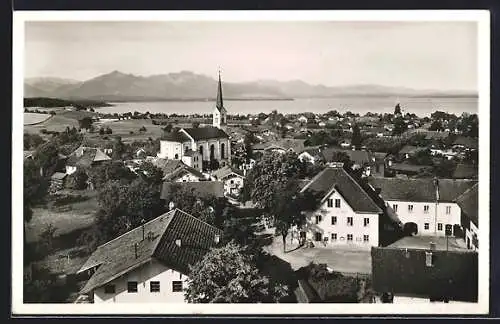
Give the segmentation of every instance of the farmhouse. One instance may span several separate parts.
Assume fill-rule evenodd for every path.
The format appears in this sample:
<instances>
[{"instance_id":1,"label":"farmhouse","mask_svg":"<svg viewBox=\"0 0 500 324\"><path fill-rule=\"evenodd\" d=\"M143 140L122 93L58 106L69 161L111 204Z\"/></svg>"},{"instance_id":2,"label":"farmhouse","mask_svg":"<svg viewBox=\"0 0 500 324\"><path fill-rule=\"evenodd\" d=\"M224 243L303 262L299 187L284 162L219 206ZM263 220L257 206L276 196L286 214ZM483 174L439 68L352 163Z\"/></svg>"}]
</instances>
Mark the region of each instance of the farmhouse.
<instances>
[{"instance_id":1,"label":"farmhouse","mask_svg":"<svg viewBox=\"0 0 500 324\"><path fill-rule=\"evenodd\" d=\"M235 196L239 195L240 191L243 187L245 177L241 171L230 167L226 166L222 168L213 172L212 175L216 180L224 182L224 195L230 195Z\"/></svg>"},{"instance_id":2,"label":"farmhouse","mask_svg":"<svg viewBox=\"0 0 500 324\"><path fill-rule=\"evenodd\" d=\"M395 215L403 223L405 228L417 235L432 235L443 236L447 233L450 235L461 236L461 208L456 200L466 191L475 185L478 181L468 180L436 179L410 179L388 178L369 178L369 183L384 201L387 207L387 212Z\"/></svg>"},{"instance_id":3,"label":"farmhouse","mask_svg":"<svg viewBox=\"0 0 500 324\"><path fill-rule=\"evenodd\" d=\"M317 175L307 184L302 188L301 192L309 191L320 196L320 206L316 211L307 214L306 225L301 229L300 236L313 241L318 244L333 248L339 244L346 244L369 247L379 245L379 218L383 212L371 198L353 178L345 171L341 163L334 167L328 167Z\"/></svg>"},{"instance_id":4,"label":"farmhouse","mask_svg":"<svg viewBox=\"0 0 500 324\"><path fill-rule=\"evenodd\" d=\"M186 288L189 271L189 266L199 262L210 249L218 245L222 231L178 209L174 209L98 247L77 273L87 272L92 275L80 293L90 295L95 303L184 303L184 297L183 289Z\"/></svg>"},{"instance_id":5,"label":"farmhouse","mask_svg":"<svg viewBox=\"0 0 500 324\"><path fill-rule=\"evenodd\" d=\"M79 167L85 168L92 167L101 163L112 160L111 158L100 149L89 147L81 146L68 156L66 163L66 174L70 175L76 171Z\"/></svg>"}]
</instances>

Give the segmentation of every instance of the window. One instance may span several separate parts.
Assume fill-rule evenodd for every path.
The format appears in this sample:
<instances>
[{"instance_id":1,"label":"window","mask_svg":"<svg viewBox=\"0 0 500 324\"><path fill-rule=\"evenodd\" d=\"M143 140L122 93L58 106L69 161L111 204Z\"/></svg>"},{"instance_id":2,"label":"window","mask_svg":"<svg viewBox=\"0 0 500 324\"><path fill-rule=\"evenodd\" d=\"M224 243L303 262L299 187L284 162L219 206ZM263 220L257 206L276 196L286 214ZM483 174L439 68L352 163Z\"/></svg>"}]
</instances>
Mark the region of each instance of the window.
<instances>
[{"instance_id":1,"label":"window","mask_svg":"<svg viewBox=\"0 0 500 324\"><path fill-rule=\"evenodd\" d=\"M371 219L367 218L364 218L364 225L366 228L369 224L369 220Z\"/></svg>"},{"instance_id":2,"label":"window","mask_svg":"<svg viewBox=\"0 0 500 324\"><path fill-rule=\"evenodd\" d=\"M438 223L437 228L440 232L441 231L443 230L443 224L442 223Z\"/></svg>"},{"instance_id":3,"label":"window","mask_svg":"<svg viewBox=\"0 0 500 324\"><path fill-rule=\"evenodd\" d=\"M369 235L363 235L363 242L369 242Z\"/></svg>"},{"instance_id":4,"label":"window","mask_svg":"<svg viewBox=\"0 0 500 324\"><path fill-rule=\"evenodd\" d=\"M322 233L318 232L316 232L315 235L315 241L321 241L322 239Z\"/></svg>"},{"instance_id":5,"label":"window","mask_svg":"<svg viewBox=\"0 0 500 324\"><path fill-rule=\"evenodd\" d=\"M451 206L446 206L446 214L450 214L451 212Z\"/></svg>"},{"instance_id":6,"label":"window","mask_svg":"<svg viewBox=\"0 0 500 324\"><path fill-rule=\"evenodd\" d=\"M179 155L177 154L175 154L174 159L178 159L179 157Z\"/></svg>"},{"instance_id":7,"label":"window","mask_svg":"<svg viewBox=\"0 0 500 324\"><path fill-rule=\"evenodd\" d=\"M393 204L392 207L392 209L395 211L393 212L397 212L398 206L397 204Z\"/></svg>"},{"instance_id":8,"label":"window","mask_svg":"<svg viewBox=\"0 0 500 324\"><path fill-rule=\"evenodd\" d=\"M424 213L428 213L429 211L429 205L424 205Z\"/></svg>"},{"instance_id":9,"label":"window","mask_svg":"<svg viewBox=\"0 0 500 324\"><path fill-rule=\"evenodd\" d=\"M341 203L340 199L335 199L335 206L336 208L340 208L340 203Z\"/></svg>"},{"instance_id":10,"label":"window","mask_svg":"<svg viewBox=\"0 0 500 324\"><path fill-rule=\"evenodd\" d=\"M347 225L349 226L353 226L353 217L347 217Z\"/></svg>"},{"instance_id":11,"label":"window","mask_svg":"<svg viewBox=\"0 0 500 324\"><path fill-rule=\"evenodd\" d=\"M332 216L331 219L331 225L336 225L337 221L337 217L336 216Z\"/></svg>"},{"instance_id":12,"label":"window","mask_svg":"<svg viewBox=\"0 0 500 324\"><path fill-rule=\"evenodd\" d=\"M158 281L151 281L150 284L150 292L160 292L160 282Z\"/></svg>"},{"instance_id":13,"label":"window","mask_svg":"<svg viewBox=\"0 0 500 324\"><path fill-rule=\"evenodd\" d=\"M347 234L347 241L353 241L353 234Z\"/></svg>"},{"instance_id":14,"label":"window","mask_svg":"<svg viewBox=\"0 0 500 324\"><path fill-rule=\"evenodd\" d=\"M445 227L445 235L447 236L451 236L452 234L452 225L450 224L446 224Z\"/></svg>"},{"instance_id":15,"label":"window","mask_svg":"<svg viewBox=\"0 0 500 324\"><path fill-rule=\"evenodd\" d=\"M332 233L331 235L331 239L332 241L336 241L337 239L337 234L336 233Z\"/></svg>"},{"instance_id":16,"label":"window","mask_svg":"<svg viewBox=\"0 0 500 324\"><path fill-rule=\"evenodd\" d=\"M425 230L429 230L429 223L424 223L424 228Z\"/></svg>"},{"instance_id":17,"label":"window","mask_svg":"<svg viewBox=\"0 0 500 324\"><path fill-rule=\"evenodd\" d=\"M138 285L137 281L129 281L127 284L127 289L128 293L136 293L138 290Z\"/></svg>"},{"instance_id":18,"label":"window","mask_svg":"<svg viewBox=\"0 0 500 324\"><path fill-rule=\"evenodd\" d=\"M408 212L412 212L413 210L413 205L408 205Z\"/></svg>"},{"instance_id":19,"label":"window","mask_svg":"<svg viewBox=\"0 0 500 324\"><path fill-rule=\"evenodd\" d=\"M234 180L230 180L230 184L234 184Z\"/></svg>"},{"instance_id":20,"label":"window","mask_svg":"<svg viewBox=\"0 0 500 324\"><path fill-rule=\"evenodd\" d=\"M115 292L115 285L111 284L107 285L105 285L104 289L104 293L107 294L114 294Z\"/></svg>"},{"instance_id":21,"label":"window","mask_svg":"<svg viewBox=\"0 0 500 324\"><path fill-rule=\"evenodd\" d=\"M175 292L182 292L183 288L183 282L181 281L172 281L172 291Z\"/></svg>"},{"instance_id":22,"label":"window","mask_svg":"<svg viewBox=\"0 0 500 324\"><path fill-rule=\"evenodd\" d=\"M316 218L315 223L318 224L322 221L322 216L320 215L316 215Z\"/></svg>"},{"instance_id":23,"label":"window","mask_svg":"<svg viewBox=\"0 0 500 324\"><path fill-rule=\"evenodd\" d=\"M327 206L331 208L332 206L333 208L333 199L328 199L327 204Z\"/></svg>"}]
</instances>

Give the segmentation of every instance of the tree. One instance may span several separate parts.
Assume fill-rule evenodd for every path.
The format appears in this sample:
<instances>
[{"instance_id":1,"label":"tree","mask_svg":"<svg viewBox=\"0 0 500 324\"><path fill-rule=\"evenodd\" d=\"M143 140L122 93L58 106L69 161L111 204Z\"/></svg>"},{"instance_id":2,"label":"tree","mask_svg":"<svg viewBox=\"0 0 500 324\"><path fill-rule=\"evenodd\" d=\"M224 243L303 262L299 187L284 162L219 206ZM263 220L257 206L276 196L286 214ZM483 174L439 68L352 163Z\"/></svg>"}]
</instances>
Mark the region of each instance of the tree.
<instances>
[{"instance_id":1,"label":"tree","mask_svg":"<svg viewBox=\"0 0 500 324\"><path fill-rule=\"evenodd\" d=\"M172 131L173 125L170 123L168 123L163 129L164 132L168 132L168 133Z\"/></svg>"},{"instance_id":2,"label":"tree","mask_svg":"<svg viewBox=\"0 0 500 324\"><path fill-rule=\"evenodd\" d=\"M356 124L355 124L352 129L353 129L352 139L351 140L351 144L356 148L360 148L362 144L362 137L361 135L359 126Z\"/></svg>"},{"instance_id":3,"label":"tree","mask_svg":"<svg viewBox=\"0 0 500 324\"><path fill-rule=\"evenodd\" d=\"M99 134L102 135L106 134L105 133L105 131L103 127L102 126L99 130Z\"/></svg>"},{"instance_id":4,"label":"tree","mask_svg":"<svg viewBox=\"0 0 500 324\"><path fill-rule=\"evenodd\" d=\"M80 129L83 129L90 130L92 126L93 122L92 118L87 116L88 117L81 118L83 119L78 120Z\"/></svg>"},{"instance_id":5,"label":"tree","mask_svg":"<svg viewBox=\"0 0 500 324\"><path fill-rule=\"evenodd\" d=\"M111 180L116 180L122 183L127 184L137 177L131 170L124 166L122 162L115 161L110 163L106 163L89 169L88 171L88 175L95 189L98 189L102 187Z\"/></svg>"},{"instance_id":6,"label":"tree","mask_svg":"<svg viewBox=\"0 0 500 324\"><path fill-rule=\"evenodd\" d=\"M199 128L200 124L200 122L196 121L192 123L192 127L195 128Z\"/></svg>"},{"instance_id":7,"label":"tree","mask_svg":"<svg viewBox=\"0 0 500 324\"><path fill-rule=\"evenodd\" d=\"M70 189L81 190L86 189L87 187L87 183L88 177L86 172L82 168L78 168L73 174L69 175L67 179L66 180L66 187Z\"/></svg>"},{"instance_id":8,"label":"tree","mask_svg":"<svg viewBox=\"0 0 500 324\"><path fill-rule=\"evenodd\" d=\"M253 158L253 150L252 146L255 141L255 137L253 133L249 132L248 131L245 135L243 144L245 155L246 162L249 163L251 158Z\"/></svg>"},{"instance_id":9,"label":"tree","mask_svg":"<svg viewBox=\"0 0 500 324\"><path fill-rule=\"evenodd\" d=\"M153 218L157 214L160 209L160 193L158 187L150 184L142 179L135 179L130 185L126 186L126 189L119 191L121 200L126 208L126 213L132 226L134 227L140 225L141 220L143 219L147 221Z\"/></svg>"},{"instance_id":10,"label":"tree","mask_svg":"<svg viewBox=\"0 0 500 324\"><path fill-rule=\"evenodd\" d=\"M146 127L144 126L143 126L139 129L139 133L140 131L142 133L147 131Z\"/></svg>"},{"instance_id":11,"label":"tree","mask_svg":"<svg viewBox=\"0 0 500 324\"><path fill-rule=\"evenodd\" d=\"M225 246L213 249L206 254L200 262L190 267L190 273L188 281L188 287L185 291L185 299L190 303L245 303L276 302L284 296L283 291L280 287L272 286L268 277L261 274L252 257L245 253L243 248L233 243L230 243Z\"/></svg>"},{"instance_id":12,"label":"tree","mask_svg":"<svg viewBox=\"0 0 500 324\"><path fill-rule=\"evenodd\" d=\"M162 169L159 168L155 166L152 162L146 161L140 165L137 171L142 177L146 182L156 185L161 185L162 181L164 175Z\"/></svg>"},{"instance_id":13,"label":"tree","mask_svg":"<svg viewBox=\"0 0 500 324\"><path fill-rule=\"evenodd\" d=\"M37 163L40 167L41 173L44 175L49 175L53 173L57 167L57 165L59 160L58 149L55 143L51 142L48 142L38 147L33 156Z\"/></svg>"},{"instance_id":14,"label":"tree","mask_svg":"<svg viewBox=\"0 0 500 324\"><path fill-rule=\"evenodd\" d=\"M441 121L439 120L434 120L431 124L429 128L430 131L444 131L444 128Z\"/></svg>"},{"instance_id":15,"label":"tree","mask_svg":"<svg viewBox=\"0 0 500 324\"><path fill-rule=\"evenodd\" d=\"M23 142L24 150L30 150L38 148L39 146L45 142L43 138L39 135L38 134L34 134L24 133L24 139L23 137L24 143Z\"/></svg>"},{"instance_id":16,"label":"tree","mask_svg":"<svg viewBox=\"0 0 500 324\"><path fill-rule=\"evenodd\" d=\"M105 130L105 133L109 135L110 134L112 134L112 130L108 125Z\"/></svg>"},{"instance_id":17,"label":"tree","mask_svg":"<svg viewBox=\"0 0 500 324\"><path fill-rule=\"evenodd\" d=\"M406 131L408 127L403 118L401 116L395 118L393 123L394 125L393 131L393 135L398 136L402 134Z\"/></svg>"},{"instance_id":18,"label":"tree","mask_svg":"<svg viewBox=\"0 0 500 324\"><path fill-rule=\"evenodd\" d=\"M401 112L401 108L399 103L397 103L395 107L394 113L395 117L397 115L399 115L403 114Z\"/></svg>"},{"instance_id":19,"label":"tree","mask_svg":"<svg viewBox=\"0 0 500 324\"><path fill-rule=\"evenodd\" d=\"M122 159L122 156L125 152L125 146L121 139L121 137L117 136L114 141L113 146L112 158L116 160L118 160Z\"/></svg>"}]
</instances>

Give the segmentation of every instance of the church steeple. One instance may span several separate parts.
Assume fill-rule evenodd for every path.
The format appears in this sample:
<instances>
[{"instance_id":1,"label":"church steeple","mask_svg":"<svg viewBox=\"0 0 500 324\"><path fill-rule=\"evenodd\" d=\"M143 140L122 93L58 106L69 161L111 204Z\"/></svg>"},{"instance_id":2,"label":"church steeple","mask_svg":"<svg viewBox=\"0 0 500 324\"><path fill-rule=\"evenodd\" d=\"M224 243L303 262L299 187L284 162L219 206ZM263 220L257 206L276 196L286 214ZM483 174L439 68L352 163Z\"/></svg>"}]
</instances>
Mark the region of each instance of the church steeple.
<instances>
[{"instance_id":1,"label":"church steeple","mask_svg":"<svg viewBox=\"0 0 500 324\"><path fill-rule=\"evenodd\" d=\"M216 103L216 107L220 110L224 109L223 104L223 100L222 89L221 80L220 71L219 69L218 78L218 85Z\"/></svg>"},{"instance_id":2,"label":"church steeple","mask_svg":"<svg viewBox=\"0 0 500 324\"><path fill-rule=\"evenodd\" d=\"M219 128L223 128L226 126L227 120L227 113L225 108L223 105L222 83L221 80L220 69L218 75L218 84L216 102L216 106L213 113L213 126Z\"/></svg>"}]
</instances>

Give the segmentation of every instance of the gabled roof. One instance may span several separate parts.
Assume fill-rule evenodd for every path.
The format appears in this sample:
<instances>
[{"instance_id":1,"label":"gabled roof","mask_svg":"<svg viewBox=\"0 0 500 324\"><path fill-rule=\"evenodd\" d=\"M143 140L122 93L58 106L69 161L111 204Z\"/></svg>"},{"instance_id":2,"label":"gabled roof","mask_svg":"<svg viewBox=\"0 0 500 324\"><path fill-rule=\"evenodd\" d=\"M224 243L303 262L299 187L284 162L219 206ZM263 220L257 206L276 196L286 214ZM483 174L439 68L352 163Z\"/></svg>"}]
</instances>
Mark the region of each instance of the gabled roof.
<instances>
[{"instance_id":1,"label":"gabled roof","mask_svg":"<svg viewBox=\"0 0 500 324\"><path fill-rule=\"evenodd\" d=\"M229 137L223 130L216 127L200 127L196 128L184 128L180 130L180 132L184 131L196 141L201 140L220 138L229 138Z\"/></svg>"},{"instance_id":2,"label":"gabled roof","mask_svg":"<svg viewBox=\"0 0 500 324\"><path fill-rule=\"evenodd\" d=\"M459 205L463 213L478 227L478 185L477 183L466 191L456 199L457 204Z\"/></svg>"},{"instance_id":3,"label":"gabled roof","mask_svg":"<svg viewBox=\"0 0 500 324\"><path fill-rule=\"evenodd\" d=\"M433 267L426 267L426 254L429 250L422 249L382 247L372 247L371 253L372 261L372 279L374 291L381 293L390 291L396 295L420 296L425 298L445 296L452 300L471 302L477 302L478 294L478 253L470 250L456 251L446 251L438 250L432 252Z\"/></svg>"},{"instance_id":4,"label":"gabled roof","mask_svg":"<svg viewBox=\"0 0 500 324\"><path fill-rule=\"evenodd\" d=\"M196 196L200 197L205 197L214 196L219 198L224 197L224 183L219 181L201 181L197 182L174 182L176 183L168 182L164 182L162 187L161 194L161 199L167 199L169 196L172 188L177 186L184 190L192 191Z\"/></svg>"},{"instance_id":5,"label":"gabled roof","mask_svg":"<svg viewBox=\"0 0 500 324\"><path fill-rule=\"evenodd\" d=\"M306 140L298 139L284 139L278 141L259 144L254 145L253 148L255 150L265 150L282 149L286 151L291 150L297 153L303 151L305 147L304 142Z\"/></svg>"},{"instance_id":6,"label":"gabled roof","mask_svg":"<svg viewBox=\"0 0 500 324\"><path fill-rule=\"evenodd\" d=\"M371 154L367 151L357 150L349 150L341 149L333 147L330 147L323 149L322 154L326 162L340 162L334 160L335 155L340 152L344 153L349 156L349 159L356 164L362 166L365 164L368 164L372 162L371 158Z\"/></svg>"},{"instance_id":7,"label":"gabled roof","mask_svg":"<svg viewBox=\"0 0 500 324\"><path fill-rule=\"evenodd\" d=\"M222 180L232 175L234 176L238 176L239 177L244 178L244 176L241 170L233 168L229 166L225 166L225 167L219 169L213 172L212 175L219 180Z\"/></svg>"},{"instance_id":8,"label":"gabled roof","mask_svg":"<svg viewBox=\"0 0 500 324\"><path fill-rule=\"evenodd\" d=\"M70 154L67 161L67 165L76 166L90 166L96 162L109 161L112 159L100 149L91 147L79 146L74 152Z\"/></svg>"},{"instance_id":9,"label":"gabled roof","mask_svg":"<svg viewBox=\"0 0 500 324\"><path fill-rule=\"evenodd\" d=\"M197 218L178 209L174 209L144 224L144 240L142 226L137 227L114 239L98 247L81 268L79 273L98 266L97 270L88 281L80 293L87 293L137 268L153 259L157 260L172 269L184 274L188 274L189 266L199 262L210 249L216 245L215 240L215 235L221 235L222 231L213 226L206 223ZM176 240L180 240L180 246L176 245ZM135 245L137 243L137 255Z\"/></svg>"},{"instance_id":10,"label":"gabled roof","mask_svg":"<svg viewBox=\"0 0 500 324\"><path fill-rule=\"evenodd\" d=\"M182 143L191 141L191 138L184 133L179 130L180 129L176 129L169 132L164 132L161 137L161 140L175 142Z\"/></svg>"},{"instance_id":11,"label":"gabled roof","mask_svg":"<svg viewBox=\"0 0 500 324\"><path fill-rule=\"evenodd\" d=\"M429 169L432 170L434 166L426 165L417 165L409 163L392 163L392 164L389 168L395 171L406 172L413 173L417 173L425 169Z\"/></svg>"},{"instance_id":12,"label":"gabled roof","mask_svg":"<svg viewBox=\"0 0 500 324\"><path fill-rule=\"evenodd\" d=\"M301 192L310 191L322 194L325 200L334 190L337 190L355 212L366 213L382 213L382 211L371 198L353 178L341 167L328 167L315 176L306 186L302 188Z\"/></svg>"},{"instance_id":13,"label":"gabled roof","mask_svg":"<svg viewBox=\"0 0 500 324\"><path fill-rule=\"evenodd\" d=\"M164 174L163 180L166 181L171 181L180 177L187 173L189 173L200 179L204 179L204 177L203 173L198 170L191 167L183 164L182 166L176 169L172 172L168 174Z\"/></svg>"},{"instance_id":14,"label":"gabled roof","mask_svg":"<svg viewBox=\"0 0 500 324\"><path fill-rule=\"evenodd\" d=\"M168 159L158 158L151 161L154 165L162 170L164 174L164 176L170 174L179 168L183 167L185 164L180 160L174 160Z\"/></svg>"},{"instance_id":15,"label":"gabled roof","mask_svg":"<svg viewBox=\"0 0 500 324\"><path fill-rule=\"evenodd\" d=\"M424 147L420 147L411 145L405 145L399 152L399 154L414 154L420 151L426 150L428 148Z\"/></svg>"},{"instance_id":16,"label":"gabled roof","mask_svg":"<svg viewBox=\"0 0 500 324\"><path fill-rule=\"evenodd\" d=\"M433 179L411 179L389 178L378 178L372 177L368 181L373 188L378 188L381 190L380 195L385 200L420 202L435 202L436 198L436 188ZM468 189L477 184L477 181L469 180L439 179L439 201L444 202L453 202Z\"/></svg>"}]
</instances>

